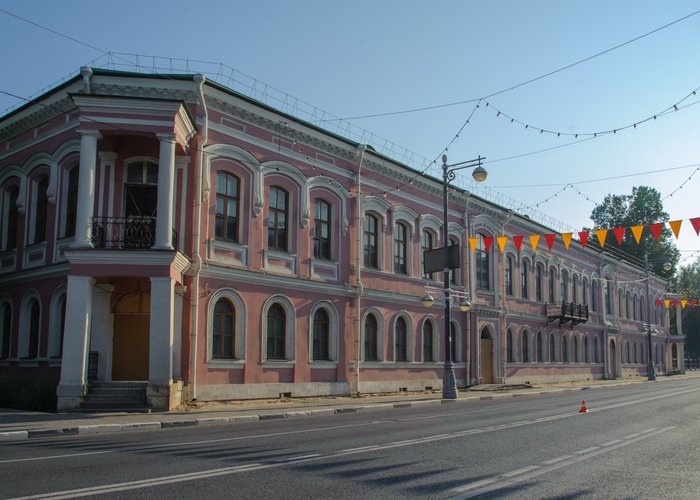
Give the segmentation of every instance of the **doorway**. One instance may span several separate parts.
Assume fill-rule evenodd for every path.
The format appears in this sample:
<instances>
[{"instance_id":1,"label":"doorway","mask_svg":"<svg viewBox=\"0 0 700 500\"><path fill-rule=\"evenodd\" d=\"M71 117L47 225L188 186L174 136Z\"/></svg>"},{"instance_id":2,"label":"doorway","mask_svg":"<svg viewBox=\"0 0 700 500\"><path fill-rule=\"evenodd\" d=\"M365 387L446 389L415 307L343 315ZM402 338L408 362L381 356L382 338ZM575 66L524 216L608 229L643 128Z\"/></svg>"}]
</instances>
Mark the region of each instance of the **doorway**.
<instances>
[{"instance_id":1,"label":"doorway","mask_svg":"<svg viewBox=\"0 0 700 500\"><path fill-rule=\"evenodd\" d=\"M112 381L147 381L149 377L150 311L150 292L139 291L128 294L119 299L114 308L114 326L112 360Z\"/></svg>"},{"instance_id":2,"label":"doorway","mask_svg":"<svg viewBox=\"0 0 700 500\"><path fill-rule=\"evenodd\" d=\"M493 341L489 333L485 327L481 332L480 345L480 356L481 378L481 384L493 384Z\"/></svg>"},{"instance_id":3,"label":"doorway","mask_svg":"<svg viewBox=\"0 0 700 500\"><path fill-rule=\"evenodd\" d=\"M617 373L616 366L617 368L616 355L616 345L614 340L610 340L609 370L610 378L613 379L617 378Z\"/></svg>"}]
</instances>

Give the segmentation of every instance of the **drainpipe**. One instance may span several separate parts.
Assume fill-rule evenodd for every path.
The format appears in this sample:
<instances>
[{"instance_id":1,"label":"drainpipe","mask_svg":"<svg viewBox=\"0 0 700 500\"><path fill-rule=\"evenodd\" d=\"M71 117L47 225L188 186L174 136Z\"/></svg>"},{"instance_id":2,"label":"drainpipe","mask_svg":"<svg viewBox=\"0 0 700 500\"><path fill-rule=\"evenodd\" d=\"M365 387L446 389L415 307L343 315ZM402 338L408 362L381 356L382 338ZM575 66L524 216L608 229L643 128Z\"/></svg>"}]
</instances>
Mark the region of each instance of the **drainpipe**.
<instances>
[{"instance_id":1,"label":"drainpipe","mask_svg":"<svg viewBox=\"0 0 700 500\"><path fill-rule=\"evenodd\" d=\"M361 325L361 299L364 289L361 279L362 249L362 232L363 224L361 200L361 173L366 145L359 145L357 148L359 159L356 180L356 328L355 337L356 349L355 372L355 384L356 394L360 394L360 381Z\"/></svg>"},{"instance_id":2,"label":"drainpipe","mask_svg":"<svg viewBox=\"0 0 700 500\"><path fill-rule=\"evenodd\" d=\"M471 193L469 191L466 195L464 214L464 218L466 230L466 245L463 247L466 248L466 255L465 264L466 271L462 273L468 296L472 304L472 308L467 314L467 327L465 359L467 363L465 377L465 387L469 387L470 383L470 374L472 367L471 354L472 316L476 303L476 293L472 290L471 269L471 252L469 248L469 238L471 234L470 221L468 210Z\"/></svg>"},{"instance_id":3,"label":"drainpipe","mask_svg":"<svg viewBox=\"0 0 700 500\"><path fill-rule=\"evenodd\" d=\"M201 216L202 206L202 181L204 165L204 153L203 149L208 140L208 113L203 88L205 81L205 75L198 74L193 78L198 87L199 104L203 111L203 124L199 142L195 177L194 208L195 217L192 237L193 255L193 279L191 307L191 343L190 347L191 357L191 365L192 401L197 401L197 370L198 348L199 314L199 299L200 275L202 264L200 249Z\"/></svg>"}]
</instances>

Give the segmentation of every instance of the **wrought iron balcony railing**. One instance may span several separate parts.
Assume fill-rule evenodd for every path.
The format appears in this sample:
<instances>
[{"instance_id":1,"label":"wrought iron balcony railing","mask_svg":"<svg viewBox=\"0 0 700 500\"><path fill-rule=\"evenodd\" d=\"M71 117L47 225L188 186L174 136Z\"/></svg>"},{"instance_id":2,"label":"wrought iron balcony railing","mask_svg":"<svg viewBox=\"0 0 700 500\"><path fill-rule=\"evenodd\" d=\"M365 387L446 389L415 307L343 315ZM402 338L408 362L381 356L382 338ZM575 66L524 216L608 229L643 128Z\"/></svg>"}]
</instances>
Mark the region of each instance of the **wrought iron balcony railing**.
<instances>
[{"instance_id":1,"label":"wrought iron balcony railing","mask_svg":"<svg viewBox=\"0 0 700 500\"><path fill-rule=\"evenodd\" d=\"M96 217L92 219L91 232L91 241L94 248L111 249L149 249L155 244L155 233L156 217L130 217L126 218L110 217Z\"/></svg>"},{"instance_id":2,"label":"wrought iron balcony railing","mask_svg":"<svg viewBox=\"0 0 700 500\"><path fill-rule=\"evenodd\" d=\"M572 327L579 323L583 323L588 321L588 307L587 305L563 302L559 303L546 303L546 311L548 323L555 320L559 319L559 325L565 324L570 322Z\"/></svg>"}]
</instances>

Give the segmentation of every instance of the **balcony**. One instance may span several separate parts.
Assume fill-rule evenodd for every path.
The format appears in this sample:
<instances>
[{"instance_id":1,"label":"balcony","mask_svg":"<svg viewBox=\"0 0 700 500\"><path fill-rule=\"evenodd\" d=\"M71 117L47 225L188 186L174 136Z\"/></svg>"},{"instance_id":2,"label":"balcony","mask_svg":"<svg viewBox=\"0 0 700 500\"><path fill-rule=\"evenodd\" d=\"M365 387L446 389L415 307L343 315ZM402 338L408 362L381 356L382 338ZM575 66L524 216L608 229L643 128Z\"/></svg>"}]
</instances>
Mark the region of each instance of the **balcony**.
<instances>
[{"instance_id":1,"label":"balcony","mask_svg":"<svg viewBox=\"0 0 700 500\"><path fill-rule=\"evenodd\" d=\"M94 248L107 249L150 249L155 243L155 239L156 217L149 217L142 216L138 217L119 218L107 217L94 217L91 224L91 241ZM173 230L173 245L175 245L175 233Z\"/></svg>"},{"instance_id":2,"label":"balcony","mask_svg":"<svg viewBox=\"0 0 700 500\"><path fill-rule=\"evenodd\" d=\"M548 323L552 321L559 320L559 326L570 323L572 329L576 324L588 322L588 306L586 305L562 302L561 304L557 303L546 303L546 311Z\"/></svg>"}]
</instances>

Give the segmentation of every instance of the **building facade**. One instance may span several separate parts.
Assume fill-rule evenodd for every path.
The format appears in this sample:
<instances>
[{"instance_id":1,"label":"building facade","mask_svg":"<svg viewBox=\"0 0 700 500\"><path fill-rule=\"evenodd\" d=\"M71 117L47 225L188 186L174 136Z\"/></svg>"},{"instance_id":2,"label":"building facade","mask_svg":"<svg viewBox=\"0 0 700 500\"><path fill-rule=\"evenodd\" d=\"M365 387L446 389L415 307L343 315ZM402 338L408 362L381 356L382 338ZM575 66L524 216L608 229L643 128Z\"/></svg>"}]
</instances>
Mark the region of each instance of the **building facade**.
<instances>
[{"instance_id":1,"label":"building facade","mask_svg":"<svg viewBox=\"0 0 700 500\"><path fill-rule=\"evenodd\" d=\"M514 235L551 233L548 228L460 189L449 197L448 242L442 241L442 183L369 148L280 112L198 75L150 75L83 68L81 74L0 119L0 374L41 376L57 383L58 409L78 408L93 381L148 381L148 403L155 408L174 408L182 402L436 389L441 387L446 338L441 303L442 273L423 273L423 251L459 243L460 267L450 272L451 290L473 302L469 313L453 305L449 344L459 387L485 383L538 383L647 374L647 324L652 326L652 359L659 372L680 368L683 357L682 329L670 336L668 311L655 305L649 318L646 301L664 297L665 282L652 275L648 298L644 268L612 253L574 242L567 250L560 241L549 249L515 245ZM427 288L439 291L433 309L420 305ZM566 305L582 306L586 316L572 317ZM502 250L491 242L506 236Z\"/></svg>"}]
</instances>

